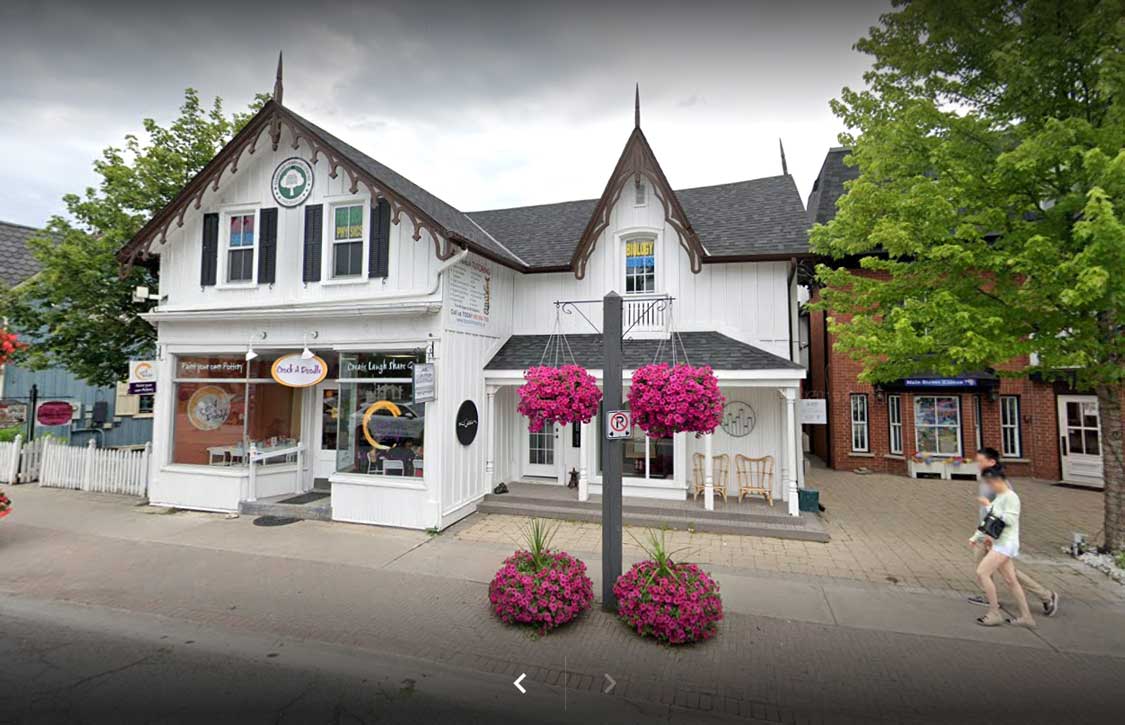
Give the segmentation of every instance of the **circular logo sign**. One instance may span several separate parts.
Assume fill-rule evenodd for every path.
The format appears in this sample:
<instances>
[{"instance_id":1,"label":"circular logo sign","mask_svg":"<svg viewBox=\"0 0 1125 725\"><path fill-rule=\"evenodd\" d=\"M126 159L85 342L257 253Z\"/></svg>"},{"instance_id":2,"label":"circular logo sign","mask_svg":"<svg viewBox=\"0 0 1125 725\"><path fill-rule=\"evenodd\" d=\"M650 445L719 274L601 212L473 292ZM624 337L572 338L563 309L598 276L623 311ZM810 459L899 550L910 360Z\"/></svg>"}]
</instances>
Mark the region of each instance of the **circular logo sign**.
<instances>
[{"instance_id":1,"label":"circular logo sign","mask_svg":"<svg viewBox=\"0 0 1125 725\"><path fill-rule=\"evenodd\" d=\"M469 400L465 400L460 406L457 412L456 419L456 435L459 442L463 445L468 446L473 442L477 433L479 425L478 411L473 401Z\"/></svg>"},{"instance_id":2,"label":"circular logo sign","mask_svg":"<svg viewBox=\"0 0 1125 725\"><path fill-rule=\"evenodd\" d=\"M271 367L271 375L275 381L282 385L297 388L309 387L320 383L326 376L328 372L328 365L323 359L315 355L310 358L304 358L301 353L291 353L278 358Z\"/></svg>"},{"instance_id":3,"label":"circular logo sign","mask_svg":"<svg viewBox=\"0 0 1125 725\"><path fill-rule=\"evenodd\" d=\"M46 426L54 426L67 424L71 421L73 414L73 409L70 403L63 401L47 401L40 404L37 411L36 418L39 424Z\"/></svg>"},{"instance_id":4,"label":"circular logo sign","mask_svg":"<svg viewBox=\"0 0 1125 725\"><path fill-rule=\"evenodd\" d=\"M279 205L286 207L295 207L301 204L308 198L313 186L313 170L310 164L302 158L294 157L281 162L275 170L272 180L272 194Z\"/></svg>"},{"instance_id":5,"label":"circular logo sign","mask_svg":"<svg viewBox=\"0 0 1125 725\"><path fill-rule=\"evenodd\" d=\"M727 403L723 410L723 415L721 425L722 429L729 435L733 437L743 437L749 435L754 429L756 422L756 413L750 405L741 401L732 401Z\"/></svg>"}]
</instances>

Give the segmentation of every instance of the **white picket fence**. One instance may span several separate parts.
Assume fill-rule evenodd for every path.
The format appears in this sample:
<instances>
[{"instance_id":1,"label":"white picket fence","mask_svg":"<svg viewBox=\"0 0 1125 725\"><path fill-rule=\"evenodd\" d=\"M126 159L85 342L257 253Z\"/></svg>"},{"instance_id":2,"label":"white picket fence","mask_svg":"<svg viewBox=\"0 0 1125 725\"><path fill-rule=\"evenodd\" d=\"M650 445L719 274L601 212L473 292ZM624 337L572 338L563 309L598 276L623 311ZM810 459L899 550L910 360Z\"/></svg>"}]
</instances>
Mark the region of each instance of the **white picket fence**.
<instances>
[{"instance_id":1,"label":"white picket fence","mask_svg":"<svg viewBox=\"0 0 1125 725\"><path fill-rule=\"evenodd\" d=\"M145 496L147 491L150 450L148 443L142 451L98 449L92 439L87 447L71 447L59 442L48 441L44 447L39 474L39 485L77 490Z\"/></svg>"},{"instance_id":2,"label":"white picket fence","mask_svg":"<svg viewBox=\"0 0 1125 725\"><path fill-rule=\"evenodd\" d=\"M40 439L30 443L23 443L22 436L17 436L14 441L0 444L0 482L13 484L37 481L42 460L42 454L48 439Z\"/></svg>"}]
</instances>

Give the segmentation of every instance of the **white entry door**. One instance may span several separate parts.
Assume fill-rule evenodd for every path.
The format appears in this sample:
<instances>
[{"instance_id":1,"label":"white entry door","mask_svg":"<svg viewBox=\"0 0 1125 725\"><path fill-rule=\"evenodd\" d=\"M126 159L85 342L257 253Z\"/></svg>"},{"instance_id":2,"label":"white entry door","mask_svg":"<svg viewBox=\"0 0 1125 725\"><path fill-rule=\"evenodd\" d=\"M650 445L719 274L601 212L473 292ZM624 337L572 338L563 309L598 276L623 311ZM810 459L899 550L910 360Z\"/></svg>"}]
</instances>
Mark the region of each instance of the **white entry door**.
<instances>
[{"instance_id":1,"label":"white entry door","mask_svg":"<svg viewBox=\"0 0 1125 725\"><path fill-rule=\"evenodd\" d=\"M336 470L336 457L339 414L339 387L337 382L319 384L316 390L316 401L317 421L312 447L312 466L314 479L326 479Z\"/></svg>"},{"instance_id":2,"label":"white entry door","mask_svg":"<svg viewBox=\"0 0 1125 725\"><path fill-rule=\"evenodd\" d=\"M1058 396L1058 416L1060 432L1060 444L1062 477L1064 481L1104 488L1099 412L1096 396Z\"/></svg>"},{"instance_id":3,"label":"white entry door","mask_svg":"<svg viewBox=\"0 0 1125 725\"><path fill-rule=\"evenodd\" d=\"M524 476L558 478L559 464L559 458L556 454L558 443L558 433L560 429L552 423L548 423L539 432L525 431L523 446L523 472Z\"/></svg>"}]
</instances>

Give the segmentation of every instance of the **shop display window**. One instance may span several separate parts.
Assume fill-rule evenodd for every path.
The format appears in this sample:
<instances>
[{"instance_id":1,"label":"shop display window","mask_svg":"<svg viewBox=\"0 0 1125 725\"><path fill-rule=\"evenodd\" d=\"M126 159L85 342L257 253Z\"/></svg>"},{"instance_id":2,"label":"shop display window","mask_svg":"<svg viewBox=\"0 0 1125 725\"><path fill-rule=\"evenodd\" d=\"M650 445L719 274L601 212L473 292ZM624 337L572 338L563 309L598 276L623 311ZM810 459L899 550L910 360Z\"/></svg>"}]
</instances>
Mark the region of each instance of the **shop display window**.
<instances>
[{"instance_id":1,"label":"shop display window","mask_svg":"<svg viewBox=\"0 0 1125 725\"><path fill-rule=\"evenodd\" d=\"M339 402L337 425L337 471L341 473L420 478L424 475L425 404L413 404L412 372L414 363L424 361L424 355L416 352L390 353L344 353L340 355Z\"/></svg>"}]
</instances>

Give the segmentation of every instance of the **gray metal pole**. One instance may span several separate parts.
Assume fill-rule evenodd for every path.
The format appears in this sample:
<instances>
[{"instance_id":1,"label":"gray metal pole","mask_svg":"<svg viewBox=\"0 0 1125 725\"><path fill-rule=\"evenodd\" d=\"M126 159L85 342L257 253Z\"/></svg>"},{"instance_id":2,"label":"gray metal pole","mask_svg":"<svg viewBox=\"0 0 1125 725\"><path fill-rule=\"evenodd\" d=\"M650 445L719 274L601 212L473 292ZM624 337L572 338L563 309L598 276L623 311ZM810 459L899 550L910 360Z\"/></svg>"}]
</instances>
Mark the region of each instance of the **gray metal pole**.
<instances>
[{"instance_id":1,"label":"gray metal pole","mask_svg":"<svg viewBox=\"0 0 1125 725\"><path fill-rule=\"evenodd\" d=\"M612 588L622 572L622 460L623 440L602 439L602 560L603 606L606 611L617 612L617 601ZM613 290L604 297L603 308L604 361L603 372L603 428L608 429L605 419L609 412L622 408L622 377L623 361L622 338L622 298Z\"/></svg>"}]
</instances>

